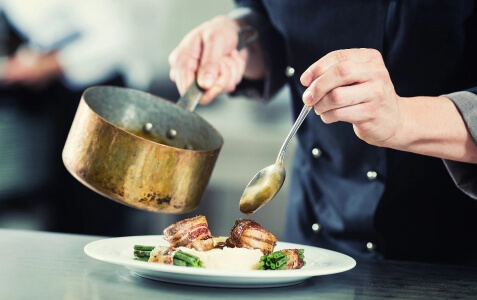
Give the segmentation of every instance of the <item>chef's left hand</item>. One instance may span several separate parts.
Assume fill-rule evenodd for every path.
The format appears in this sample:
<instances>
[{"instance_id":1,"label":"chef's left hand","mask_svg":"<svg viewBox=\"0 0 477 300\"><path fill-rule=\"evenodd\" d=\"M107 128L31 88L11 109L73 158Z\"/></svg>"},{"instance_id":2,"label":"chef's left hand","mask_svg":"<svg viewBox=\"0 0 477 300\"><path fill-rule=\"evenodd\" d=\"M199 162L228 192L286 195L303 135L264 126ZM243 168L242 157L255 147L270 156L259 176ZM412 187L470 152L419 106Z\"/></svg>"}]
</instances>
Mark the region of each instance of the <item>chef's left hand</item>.
<instances>
[{"instance_id":1,"label":"chef's left hand","mask_svg":"<svg viewBox=\"0 0 477 300\"><path fill-rule=\"evenodd\" d=\"M368 143L380 146L386 146L388 141L396 134L402 117L399 102L400 97L396 94L387 69L380 53L373 49L348 49L331 52L310 66L302 75L300 79L302 84L308 87L302 96L305 104L313 106L315 111L325 123L330 123L341 121L352 123L357 136Z\"/></svg>"}]
</instances>

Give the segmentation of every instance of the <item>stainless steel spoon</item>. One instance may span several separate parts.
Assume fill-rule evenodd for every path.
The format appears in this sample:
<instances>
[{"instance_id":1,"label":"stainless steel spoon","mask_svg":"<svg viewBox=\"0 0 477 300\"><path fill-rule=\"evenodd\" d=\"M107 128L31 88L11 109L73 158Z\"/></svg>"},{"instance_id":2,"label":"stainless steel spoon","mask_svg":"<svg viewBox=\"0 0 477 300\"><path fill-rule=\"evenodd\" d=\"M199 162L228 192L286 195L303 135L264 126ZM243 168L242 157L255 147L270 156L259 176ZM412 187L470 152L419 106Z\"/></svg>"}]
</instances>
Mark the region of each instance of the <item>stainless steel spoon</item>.
<instances>
[{"instance_id":1,"label":"stainless steel spoon","mask_svg":"<svg viewBox=\"0 0 477 300\"><path fill-rule=\"evenodd\" d=\"M245 189L239 203L239 208L241 212L250 215L252 214L273 198L280 190L285 180L286 172L283 163L285 153L291 140L310 111L312 107L305 105L299 115L280 149L275 163L261 170L254 176Z\"/></svg>"}]
</instances>

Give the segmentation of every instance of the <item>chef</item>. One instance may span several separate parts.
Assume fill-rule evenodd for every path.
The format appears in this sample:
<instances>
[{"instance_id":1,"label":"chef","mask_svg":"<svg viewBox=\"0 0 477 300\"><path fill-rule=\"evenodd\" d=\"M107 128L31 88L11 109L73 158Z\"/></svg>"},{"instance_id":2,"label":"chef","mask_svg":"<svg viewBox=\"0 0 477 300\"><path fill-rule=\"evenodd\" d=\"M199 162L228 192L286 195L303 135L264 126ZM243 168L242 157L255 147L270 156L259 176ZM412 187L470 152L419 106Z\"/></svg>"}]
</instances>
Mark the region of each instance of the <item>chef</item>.
<instances>
[{"instance_id":1,"label":"chef","mask_svg":"<svg viewBox=\"0 0 477 300\"><path fill-rule=\"evenodd\" d=\"M402 108L406 102L422 100L422 95L435 97L424 99L431 110L422 110L421 117L439 110L433 106L449 109L449 115L458 116L449 126L461 122L462 128L474 128L469 105L475 108L477 77L477 42L476 1L466 0L455 2L440 0L351 1L271 0L254 1L236 0L237 8L227 16L220 16L202 24L190 32L170 55L171 77L182 94L196 75L199 83L206 91L201 103L210 103L218 93L229 92L269 101L285 83L290 87L292 111L296 117L305 103L313 106L317 114L309 114L298 132L298 144L293 165L284 237L286 241L323 247L362 258L409 260L445 263L477 263L477 239L471 238L477 230L477 202L475 198L476 182L468 181L459 187L453 180L469 180L460 169L476 170L475 165L475 133L469 143L470 131L464 130L462 139L466 141L465 155L450 154L448 142L434 142L434 148L444 148L437 152L412 149L384 142L390 135L374 140L372 134L366 135L366 126L346 115L339 105L351 107L355 104L365 105L366 100L394 99L386 103ZM259 41L239 52L235 50L239 28L245 25L252 25L260 34ZM382 125L389 122L381 113ZM367 114L372 120L378 110ZM378 130L381 123L370 123ZM355 106L355 116L361 106Z\"/></svg>"},{"instance_id":2,"label":"chef","mask_svg":"<svg viewBox=\"0 0 477 300\"><path fill-rule=\"evenodd\" d=\"M105 235L122 235L127 228L124 223L118 224L113 219L127 216L127 209L105 201L103 197L80 185L65 169L60 156L83 90L93 85L124 85L129 52L125 49L131 44L123 20L113 2L108 0L69 1L55 0L0 0L0 91L0 201L5 205L7 213L11 211L33 212L41 217L31 218L33 226L52 231L71 232Z\"/></svg>"}]
</instances>

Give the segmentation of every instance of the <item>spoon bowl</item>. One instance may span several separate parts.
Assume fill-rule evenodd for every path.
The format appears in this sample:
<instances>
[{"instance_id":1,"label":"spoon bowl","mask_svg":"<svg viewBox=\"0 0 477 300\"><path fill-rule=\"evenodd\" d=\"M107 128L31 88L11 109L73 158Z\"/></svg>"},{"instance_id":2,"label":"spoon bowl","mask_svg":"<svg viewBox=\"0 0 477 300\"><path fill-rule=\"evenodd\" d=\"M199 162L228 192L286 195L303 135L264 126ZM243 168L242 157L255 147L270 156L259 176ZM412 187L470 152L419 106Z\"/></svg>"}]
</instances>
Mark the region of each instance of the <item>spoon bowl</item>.
<instances>
[{"instance_id":1,"label":"spoon bowl","mask_svg":"<svg viewBox=\"0 0 477 300\"><path fill-rule=\"evenodd\" d=\"M283 164L275 163L263 169L256 174L249 183L242 196L240 202L240 211L248 215L252 214L262 206L266 204L270 200L279 192L285 180L286 175L286 171Z\"/></svg>"},{"instance_id":2,"label":"spoon bowl","mask_svg":"<svg viewBox=\"0 0 477 300\"><path fill-rule=\"evenodd\" d=\"M308 114L312 107L305 105L286 138L280 150L275 163L261 170L254 176L245 189L239 203L239 208L241 212L248 215L252 214L267 203L274 198L281 188L286 178L286 171L284 165L283 166L284 155L291 140Z\"/></svg>"}]
</instances>

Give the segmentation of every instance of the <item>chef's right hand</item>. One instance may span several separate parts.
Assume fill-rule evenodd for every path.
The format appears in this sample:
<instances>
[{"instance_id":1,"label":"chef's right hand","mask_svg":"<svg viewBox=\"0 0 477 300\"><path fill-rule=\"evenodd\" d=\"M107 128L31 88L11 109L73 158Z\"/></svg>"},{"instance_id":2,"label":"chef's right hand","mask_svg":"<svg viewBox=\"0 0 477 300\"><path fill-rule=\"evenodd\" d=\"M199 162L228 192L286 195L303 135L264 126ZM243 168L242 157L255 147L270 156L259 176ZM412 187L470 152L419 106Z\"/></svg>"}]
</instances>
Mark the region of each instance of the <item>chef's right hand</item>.
<instances>
[{"instance_id":1,"label":"chef's right hand","mask_svg":"<svg viewBox=\"0 0 477 300\"><path fill-rule=\"evenodd\" d=\"M197 77L198 85L205 90L205 92L199 103L204 104L210 103L218 94L232 92L243 77L246 65L246 51L245 49L240 52L236 49L238 42L239 24L234 20L225 16L219 16L200 25L188 33L170 55L168 59L170 66L170 77L172 81L176 83L179 92L182 96Z\"/></svg>"}]
</instances>

